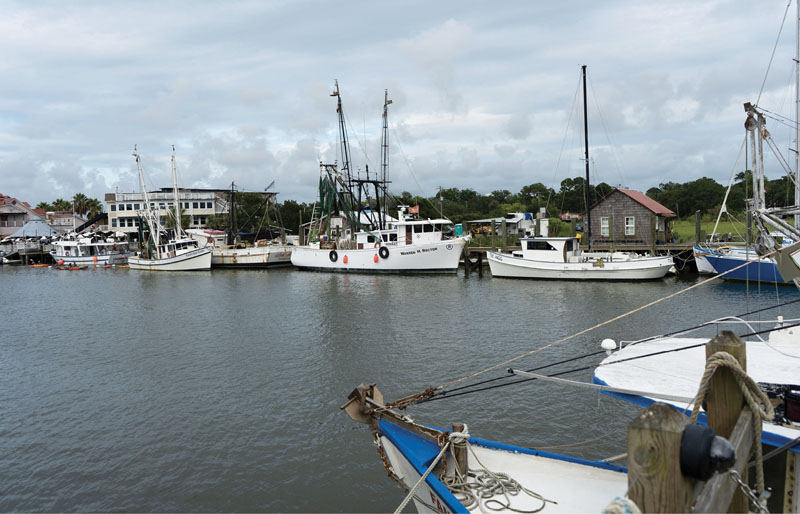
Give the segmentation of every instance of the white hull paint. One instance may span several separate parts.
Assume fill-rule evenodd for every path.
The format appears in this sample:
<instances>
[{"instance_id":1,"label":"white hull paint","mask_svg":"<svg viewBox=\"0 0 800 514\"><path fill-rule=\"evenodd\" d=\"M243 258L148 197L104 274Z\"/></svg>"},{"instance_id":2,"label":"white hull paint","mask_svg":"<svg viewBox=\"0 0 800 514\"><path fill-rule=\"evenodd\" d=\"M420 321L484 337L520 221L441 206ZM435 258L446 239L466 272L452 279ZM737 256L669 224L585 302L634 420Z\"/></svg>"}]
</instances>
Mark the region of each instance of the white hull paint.
<instances>
[{"instance_id":1,"label":"white hull paint","mask_svg":"<svg viewBox=\"0 0 800 514\"><path fill-rule=\"evenodd\" d=\"M492 471L506 473L525 487L556 503L547 502L544 512L600 512L617 496L623 496L627 490L627 475L621 472L598 468L550 458L490 448L472 444L472 448L482 464ZM421 475L394 444L387 437L381 436L380 442L391 464L407 488L412 488L419 480ZM427 483L422 483L416 492L414 502L418 512L441 514L450 511L445 500ZM522 494L511 497L512 506L519 511L533 512L542 506L541 501ZM452 456L447 453L448 467L453 468ZM479 514L480 510L476 503L470 511ZM508 501L500 493L496 498L502 501ZM474 460L472 453L467 457Z\"/></svg>"},{"instance_id":2,"label":"white hull paint","mask_svg":"<svg viewBox=\"0 0 800 514\"><path fill-rule=\"evenodd\" d=\"M274 246L239 248L228 248L212 249L211 262L211 268L259 268L283 266L287 266L291 265L291 256L293 247L284 245L272 245Z\"/></svg>"},{"instance_id":3,"label":"white hull paint","mask_svg":"<svg viewBox=\"0 0 800 514\"><path fill-rule=\"evenodd\" d=\"M352 250L338 249L333 255L331 250L326 250L311 246L301 246L294 249L291 256L291 263L302 270L310 270L355 273L436 273L457 272L463 249L468 239L462 237L428 244L396 245L389 244L383 247L389 250L386 258L379 257L379 248L358 249Z\"/></svg>"},{"instance_id":4,"label":"white hull paint","mask_svg":"<svg viewBox=\"0 0 800 514\"><path fill-rule=\"evenodd\" d=\"M211 250L207 248L200 248L189 252L172 257L161 259L144 259L138 256L132 256L128 259L130 269L138 270L159 271L185 271L210 270L211 264Z\"/></svg>"},{"instance_id":5,"label":"white hull paint","mask_svg":"<svg viewBox=\"0 0 800 514\"><path fill-rule=\"evenodd\" d=\"M663 278L674 264L672 257L643 257L638 259L604 262L600 266L594 262L553 262L532 260L496 252L487 252L487 256L493 277L544 279L580 280L643 280Z\"/></svg>"},{"instance_id":6,"label":"white hull paint","mask_svg":"<svg viewBox=\"0 0 800 514\"><path fill-rule=\"evenodd\" d=\"M110 258L119 261L118 264L124 264L126 261L126 254L122 253L110 254L91 256L76 256L56 255L51 252L51 255L56 263L63 260L65 264L87 265L91 265L95 264L102 265L109 263Z\"/></svg>"}]
</instances>

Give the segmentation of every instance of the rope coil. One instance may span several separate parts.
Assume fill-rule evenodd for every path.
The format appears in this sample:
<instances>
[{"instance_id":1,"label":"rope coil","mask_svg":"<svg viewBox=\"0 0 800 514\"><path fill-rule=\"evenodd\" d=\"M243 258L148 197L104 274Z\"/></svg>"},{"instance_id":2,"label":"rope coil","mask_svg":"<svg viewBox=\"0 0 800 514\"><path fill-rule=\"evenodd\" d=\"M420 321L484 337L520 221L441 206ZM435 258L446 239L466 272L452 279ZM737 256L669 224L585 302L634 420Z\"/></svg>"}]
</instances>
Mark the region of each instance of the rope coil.
<instances>
[{"instance_id":1,"label":"rope coil","mask_svg":"<svg viewBox=\"0 0 800 514\"><path fill-rule=\"evenodd\" d=\"M761 442L762 422L774 419L774 410L768 397L758 386L756 382L744 371L737 360L730 354L726 352L716 352L708 358L705 371L701 380L697 395L694 401L690 422L697 423L700 407L708 392L713 374L717 369L722 368L728 369L733 375L747 405L753 413L754 442L753 446L756 454L756 467L757 487L759 494L763 496L765 489Z\"/></svg>"}]
</instances>

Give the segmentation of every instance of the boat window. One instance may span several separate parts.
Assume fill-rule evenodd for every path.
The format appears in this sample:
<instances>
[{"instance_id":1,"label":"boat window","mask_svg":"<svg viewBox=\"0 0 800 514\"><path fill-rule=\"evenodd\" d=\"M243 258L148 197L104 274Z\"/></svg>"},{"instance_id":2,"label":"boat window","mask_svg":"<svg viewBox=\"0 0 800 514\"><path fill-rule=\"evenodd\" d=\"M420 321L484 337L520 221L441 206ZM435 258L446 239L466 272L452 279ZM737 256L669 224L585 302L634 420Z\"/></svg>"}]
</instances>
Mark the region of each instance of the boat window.
<instances>
[{"instance_id":1,"label":"boat window","mask_svg":"<svg viewBox=\"0 0 800 514\"><path fill-rule=\"evenodd\" d=\"M392 241L397 241L397 234L395 233L391 233L389 236L389 240Z\"/></svg>"},{"instance_id":2,"label":"boat window","mask_svg":"<svg viewBox=\"0 0 800 514\"><path fill-rule=\"evenodd\" d=\"M434 229L433 225L427 224L428 225L424 225L424 232L433 232L434 230Z\"/></svg>"},{"instance_id":3,"label":"boat window","mask_svg":"<svg viewBox=\"0 0 800 514\"><path fill-rule=\"evenodd\" d=\"M374 243L375 241L375 240L374 236L370 235L368 235L367 240L370 243Z\"/></svg>"},{"instance_id":4,"label":"boat window","mask_svg":"<svg viewBox=\"0 0 800 514\"><path fill-rule=\"evenodd\" d=\"M384 242L388 242L388 235L386 234L382 234L382 239Z\"/></svg>"},{"instance_id":5,"label":"boat window","mask_svg":"<svg viewBox=\"0 0 800 514\"><path fill-rule=\"evenodd\" d=\"M527 241L527 250L556 250L556 248L552 246L549 242L545 241Z\"/></svg>"},{"instance_id":6,"label":"boat window","mask_svg":"<svg viewBox=\"0 0 800 514\"><path fill-rule=\"evenodd\" d=\"M421 233L422 231L422 226L420 225L414 225L413 228L414 233Z\"/></svg>"},{"instance_id":7,"label":"boat window","mask_svg":"<svg viewBox=\"0 0 800 514\"><path fill-rule=\"evenodd\" d=\"M565 249L568 253L569 252L573 251L573 240L568 240L567 242L566 240Z\"/></svg>"}]
</instances>

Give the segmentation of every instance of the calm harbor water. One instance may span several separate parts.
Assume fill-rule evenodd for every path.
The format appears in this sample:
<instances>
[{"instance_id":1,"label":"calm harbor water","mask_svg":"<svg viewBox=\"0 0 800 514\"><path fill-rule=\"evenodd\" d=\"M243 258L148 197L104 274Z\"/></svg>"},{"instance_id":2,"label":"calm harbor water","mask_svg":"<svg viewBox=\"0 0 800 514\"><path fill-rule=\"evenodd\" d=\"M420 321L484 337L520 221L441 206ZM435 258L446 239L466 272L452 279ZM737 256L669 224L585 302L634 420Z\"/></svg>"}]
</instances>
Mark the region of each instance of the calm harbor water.
<instances>
[{"instance_id":1,"label":"calm harbor water","mask_svg":"<svg viewBox=\"0 0 800 514\"><path fill-rule=\"evenodd\" d=\"M695 283L696 277L632 284L524 281L458 276L360 276L297 272L292 270L149 273L117 268L75 272L0 266L0 285L4 294L0 341L0 511L244 511L357 512L393 511L404 494L386 475L366 426L351 421L339 408L357 384L375 382L389 400L437 386L544 345ZM602 458L624 451L624 430L637 408L605 396L550 384L533 383L414 406L408 411L416 420L439 426L466 421L473 435L590 458ZM738 314L800 296L793 288L764 287L747 292L743 285L715 282L521 361L518 366L526 369L597 349L602 338L631 339L667 332L723 315ZM562 370L597 364L599 356L553 369ZM784 316L800 317L799 303L783 309ZM592 373L588 369L568 377L589 381Z\"/></svg>"}]
</instances>

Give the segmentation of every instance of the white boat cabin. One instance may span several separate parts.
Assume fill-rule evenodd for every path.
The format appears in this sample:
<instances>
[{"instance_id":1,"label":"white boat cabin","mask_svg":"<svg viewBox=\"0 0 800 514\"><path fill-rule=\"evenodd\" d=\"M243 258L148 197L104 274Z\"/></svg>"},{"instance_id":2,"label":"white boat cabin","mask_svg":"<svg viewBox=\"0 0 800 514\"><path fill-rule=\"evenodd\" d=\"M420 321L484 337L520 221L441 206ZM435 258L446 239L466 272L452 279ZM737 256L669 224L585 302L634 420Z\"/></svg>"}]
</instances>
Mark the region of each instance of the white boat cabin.
<instances>
[{"instance_id":1,"label":"white boat cabin","mask_svg":"<svg viewBox=\"0 0 800 514\"><path fill-rule=\"evenodd\" d=\"M406 213L404 206L398 213L398 219L387 223L387 228L383 230L358 231L355 235L358 250L382 245L393 246L403 246L415 244L426 244L439 242L446 238L445 234L453 234L453 222L445 218L429 219L414 219L411 215Z\"/></svg>"},{"instance_id":2,"label":"white boat cabin","mask_svg":"<svg viewBox=\"0 0 800 514\"><path fill-rule=\"evenodd\" d=\"M158 244L157 252L158 254L158 259L166 259L189 253L200 248L199 242L190 238L184 238L186 239L170 240L166 243L162 243Z\"/></svg>"},{"instance_id":3,"label":"white boat cabin","mask_svg":"<svg viewBox=\"0 0 800 514\"><path fill-rule=\"evenodd\" d=\"M583 259L581 248L577 238L573 237L556 237L542 238L541 237L520 238L521 250L516 250L512 252L512 256L530 260L561 263L576 262L581 262Z\"/></svg>"},{"instance_id":4,"label":"white boat cabin","mask_svg":"<svg viewBox=\"0 0 800 514\"><path fill-rule=\"evenodd\" d=\"M76 241L74 240L64 240L51 242L53 247L50 253L55 257L85 257L102 256L127 251L127 242L118 242L111 239L104 241L94 241L89 238L82 238Z\"/></svg>"}]
</instances>

